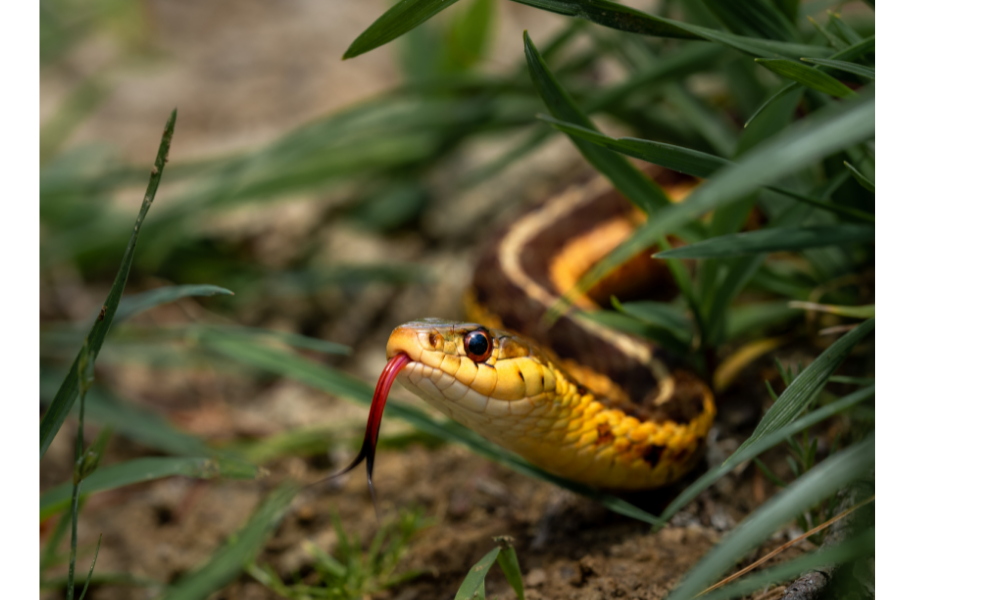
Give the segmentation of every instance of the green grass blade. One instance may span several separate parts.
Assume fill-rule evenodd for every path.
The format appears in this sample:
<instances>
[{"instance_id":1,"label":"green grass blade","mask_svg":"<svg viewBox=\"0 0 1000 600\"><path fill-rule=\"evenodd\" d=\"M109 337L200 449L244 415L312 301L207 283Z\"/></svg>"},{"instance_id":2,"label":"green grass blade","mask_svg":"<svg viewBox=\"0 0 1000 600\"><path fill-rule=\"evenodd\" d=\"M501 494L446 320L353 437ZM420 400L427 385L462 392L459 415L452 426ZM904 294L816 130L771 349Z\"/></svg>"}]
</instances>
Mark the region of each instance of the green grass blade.
<instances>
[{"instance_id":1,"label":"green grass blade","mask_svg":"<svg viewBox=\"0 0 1000 600\"><path fill-rule=\"evenodd\" d=\"M375 389L361 381L336 370L324 366L289 352L274 348L241 343L236 340L221 338L204 339L206 346L215 351L236 361L277 374L289 377L333 395L343 397L360 404L369 405ZM391 409L391 403L386 410Z\"/></svg>"},{"instance_id":2,"label":"green grass blade","mask_svg":"<svg viewBox=\"0 0 1000 600\"><path fill-rule=\"evenodd\" d=\"M787 189L774 186L768 186L768 189L799 201L853 220L858 220L871 223L875 223L875 215L864 211L803 195ZM847 175L846 171L841 173Z\"/></svg>"},{"instance_id":3,"label":"green grass blade","mask_svg":"<svg viewBox=\"0 0 1000 600\"><path fill-rule=\"evenodd\" d=\"M145 447L176 455L187 456L214 456L218 451L209 446L201 439L177 429L158 414L133 403L120 399L101 387L95 386L87 393L87 421L112 427L117 433ZM56 381L46 376L44 370L40 386L43 395L48 395L48 390L56 388Z\"/></svg>"},{"instance_id":4,"label":"green grass blade","mask_svg":"<svg viewBox=\"0 0 1000 600\"><path fill-rule=\"evenodd\" d=\"M686 267L681 261L673 260L666 260L667 265L683 299L691 313L695 331L704 331L705 327L704 316L701 311L697 297L690 274ZM665 242L661 247L670 247Z\"/></svg>"},{"instance_id":5,"label":"green grass blade","mask_svg":"<svg viewBox=\"0 0 1000 600\"><path fill-rule=\"evenodd\" d=\"M84 600L87 591L91 583L103 535L101 533L97 542L97 545L91 566L86 577L83 588L80 595L80 600Z\"/></svg>"},{"instance_id":6,"label":"green grass blade","mask_svg":"<svg viewBox=\"0 0 1000 600\"><path fill-rule=\"evenodd\" d=\"M687 355L690 351L692 332L685 334L672 329L667 329L633 315L620 312L599 310L580 314L583 318L594 321L608 327L650 340L663 348L682 356Z\"/></svg>"},{"instance_id":7,"label":"green grass blade","mask_svg":"<svg viewBox=\"0 0 1000 600\"><path fill-rule=\"evenodd\" d=\"M450 52L463 67L467 68L479 63L484 59L489 49L497 25L494 17L496 9L494 0L473 0L465 13L459 18L454 20L452 28L449 32L448 47ZM455 52L456 48L461 48L461 52Z\"/></svg>"},{"instance_id":8,"label":"green grass blade","mask_svg":"<svg viewBox=\"0 0 1000 600\"><path fill-rule=\"evenodd\" d=\"M859 42L832 55L830 59L844 61L850 61L875 50L875 40L874 35ZM766 100L745 123L744 127L746 127L769 105L790 93L803 87L796 83L791 83L782 88L777 92ZM825 67L821 66L820 71ZM805 58L800 58L800 60L805 60Z\"/></svg>"},{"instance_id":9,"label":"green grass blade","mask_svg":"<svg viewBox=\"0 0 1000 600\"><path fill-rule=\"evenodd\" d=\"M592 166L607 177L624 196L648 214L669 204L663 190L654 182L619 154L588 142L571 137L574 144ZM552 114L559 119L594 130L594 125L555 79L525 30L523 35L525 55L531 77L537 91Z\"/></svg>"},{"instance_id":10,"label":"green grass blade","mask_svg":"<svg viewBox=\"0 0 1000 600\"><path fill-rule=\"evenodd\" d=\"M157 306L175 301L181 298L194 296L205 297L219 294L234 295L234 292L218 286L206 284L202 285L180 285L163 287L122 298L115 316L117 322L120 323L136 314L148 310Z\"/></svg>"},{"instance_id":11,"label":"green grass blade","mask_svg":"<svg viewBox=\"0 0 1000 600\"><path fill-rule=\"evenodd\" d=\"M850 62L865 55L875 51L875 36L873 35L863 39L853 44L848 47L829 56L830 59ZM810 58L817 58L815 57L807 57Z\"/></svg>"},{"instance_id":12,"label":"green grass blade","mask_svg":"<svg viewBox=\"0 0 1000 600\"><path fill-rule=\"evenodd\" d=\"M829 13L829 22L836 31L838 35L842 38L849 44L855 44L864 39L856 31L843 21L837 13Z\"/></svg>"},{"instance_id":13,"label":"green grass blade","mask_svg":"<svg viewBox=\"0 0 1000 600\"><path fill-rule=\"evenodd\" d=\"M734 164L732 161L710 154L670 144L648 140L628 137L612 138L594 130L556 119L546 115L539 115L539 119L548 123L553 127L572 136L577 137L620 153L687 174L703 178L709 177L722 168ZM874 222L874 215L814 198L778 186L765 186L770 190L828 211L859 220Z\"/></svg>"},{"instance_id":14,"label":"green grass blade","mask_svg":"<svg viewBox=\"0 0 1000 600\"><path fill-rule=\"evenodd\" d=\"M870 180L857 169L847 161L844 161L844 164L857 182L867 190L873 193L875 192L875 183Z\"/></svg>"},{"instance_id":15,"label":"green grass blade","mask_svg":"<svg viewBox=\"0 0 1000 600\"><path fill-rule=\"evenodd\" d=\"M44 546L41 557L40 564L40 571L44 572L55 565L59 564L60 560L58 549L70 527L72 516L72 511L65 511L60 517ZM61 578L56 579L60 585L65 585L65 579ZM81 511L84 503L81 501L79 508Z\"/></svg>"},{"instance_id":16,"label":"green grass blade","mask_svg":"<svg viewBox=\"0 0 1000 600\"><path fill-rule=\"evenodd\" d=\"M115 396L103 388L95 388L88 393L87 404L88 419L114 428L117 435L121 435L145 447L180 456L213 456L219 452L205 443L201 438L179 430L160 415L143 407Z\"/></svg>"},{"instance_id":17,"label":"green grass blade","mask_svg":"<svg viewBox=\"0 0 1000 600\"><path fill-rule=\"evenodd\" d=\"M117 274L99 315L87 336L84 347L89 349L96 358L111 327L121 299L131 266L139 231L149 209L155 197L162 175L173 134L176 120L176 108L167 121L139 213ZM56 434L67 416L79 393L79 383L77 372L84 355L81 349L52 402L42 419L40 427L40 456L43 457Z\"/></svg>"},{"instance_id":18,"label":"green grass blade","mask_svg":"<svg viewBox=\"0 0 1000 600\"><path fill-rule=\"evenodd\" d=\"M699 597L703 600L720 600L748 596L753 592L771 584L777 584L826 565L841 564L875 553L875 530L871 529L845 542L829 547L824 547L772 568L745 577L736 582Z\"/></svg>"},{"instance_id":19,"label":"green grass blade","mask_svg":"<svg viewBox=\"0 0 1000 600\"><path fill-rule=\"evenodd\" d=\"M458 0L401 0L381 16L354 40L341 58L345 60L359 56L383 45L395 39L421 24L443 10L454 4Z\"/></svg>"},{"instance_id":20,"label":"green grass blade","mask_svg":"<svg viewBox=\"0 0 1000 600\"><path fill-rule=\"evenodd\" d=\"M624 154L683 173L703 178L707 178L722 168L733 163L726 159L710 154L670 144L629 137L612 138L592 129L540 114L539 118L559 130L575 138L579 138L615 151Z\"/></svg>"},{"instance_id":21,"label":"green grass blade","mask_svg":"<svg viewBox=\"0 0 1000 600\"><path fill-rule=\"evenodd\" d=\"M74 457L74 464L72 481L69 485L70 503L70 509L72 517L71 530L69 564L67 576L67 586L66 590L67 600L73 600L75 595L75 572L77 549L78 516L79 512L80 484L89 473L84 467L84 452L83 448L84 438L85 403L87 393L94 381L94 362L96 355L88 346L85 340L82 352L86 357L86 361L79 364L78 371L79 406L78 427ZM102 435L105 445L110 433Z\"/></svg>"},{"instance_id":22,"label":"green grass blade","mask_svg":"<svg viewBox=\"0 0 1000 600\"><path fill-rule=\"evenodd\" d=\"M753 433L739 448L750 446L759 439L789 423L825 385L832 374L840 365L854 346L874 330L876 320L870 319L860 324L829 347L793 381L763 417Z\"/></svg>"},{"instance_id":23,"label":"green grass blade","mask_svg":"<svg viewBox=\"0 0 1000 600\"><path fill-rule=\"evenodd\" d=\"M500 548L496 547L489 552L472 567L461 585L455 597L455 600L470 600L473 598L485 598L481 595L476 595L478 591L482 588L486 576L490 568L496 560L500 552Z\"/></svg>"},{"instance_id":24,"label":"green grass blade","mask_svg":"<svg viewBox=\"0 0 1000 600\"><path fill-rule=\"evenodd\" d=\"M789 307L787 301L778 301L774 302L761 302L730 307L726 322L725 339L730 340L750 332L774 325L797 317L800 313Z\"/></svg>"},{"instance_id":25,"label":"green grass blade","mask_svg":"<svg viewBox=\"0 0 1000 600\"><path fill-rule=\"evenodd\" d=\"M91 581L94 585L111 586L123 586L157 588L163 585L161 582L129 573L103 572L98 572L93 574ZM45 578L40 581L40 589L56 589L65 588L67 582L65 578L61 577L57 578ZM85 578L81 575L75 578L75 584L80 585L85 584ZM150 590L151 595L154 592Z\"/></svg>"},{"instance_id":26,"label":"green grass blade","mask_svg":"<svg viewBox=\"0 0 1000 600\"><path fill-rule=\"evenodd\" d=\"M874 242L875 236L875 227L866 225L841 224L825 226L766 229L721 236L654 254L653 258L711 258L730 257L751 254L798 250L809 248L855 243Z\"/></svg>"},{"instance_id":27,"label":"green grass blade","mask_svg":"<svg viewBox=\"0 0 1000 600\"><path fill-rule=\"evenodd\" d=\"M621 103L637 90L654 84L677 79L710 67L726 54L726 48L711 44L706 45L688 45L666 55L642 69L620 84L600 92L582 107L587 114ZM461 187L466 188L483 181L496 174L527 153L541 144L550 134L550 130L538 129L526 140L498 158L475 170L462 181ZM542 57L547 56L543 50Z\"/></svg>"},{"instance_id":28,"label":"green grass blade","mask_svg":"<svg viewBox=\"0 0 1000 600\"><path fill-rule=\"evenodd\" d=\"M203 479L221 477L237 479L252 479L259 476L261 472L259 468L253 465L220 458L182 457L147 457L97 469L80 484L80 494L88 494L113 489L136 483L177 475ZM51 489L40 496L40 518L44 518L62 509L68 505L72 491L72 482L67 482Z\"/></svg>"},{"instance_id":29,"label":"green grass blade","mask_svg":"<svg viewBox=\"0 0 1000 600\"><path fill-rule=\"evenodd\" d=\"M826 107L759 145L742 157L738 163L723 170L698 188L682 203L656 212L624 242L585 274L573 289L563 297L550 313L550 317L561 314L586 290L640 251L652 245L663 236L675 232L686 224L708 211L738 200L754 189L797 171L832 153L875 136L875 97L867 92L864 96L854 101L847 101Z\"/></svg>"},{"instance_id":30,"label":"green grass blade","mask_svg":"<svg viewBox=\"0 0 1000 600\"><path fill-rule=\"evenodd\" d=\"M821 312L825 312L842 316L867 319L875 317L875 305L855 306L843 306L820 304L812 302L794 301L788 303L789 307L795 309L812 310Z\"/></svg>"},{"instance_id":31,"label":"green grass blade","mask_svg":"<svg viewBox=\"0 0 1000 600\"><path fill-rule=\"evenodd\" d=\"M801 58L802 61L828 67L834 69L860 76L874 82L875 78L875 69L873 68L845 61L832 59L806 58Z\"/></svg>"},{"instance_id":32,"label":"green grass blade","mask_svg":"<svg viewBox=\"0 0 1000 600\"><path fill-rule=\"evenodd\" d=\"M800 62L783 59L763 59L757 58L756 63L779 75L816 91L840 98L856 95L854 91L833 77L815 68L804 65Z\"/></svg>"},{"instance_id":33,"label":"green grass blade","mask_svg":"<svg viewBox=\"0 0 1000 600\"><path fill-rule=\"evenodd\" d=\"M514 590L518 600L525 600L524 588L524 584L521 571L517 557L513 547L511 544L513 538L505 537L494 538L500 545L500 552L497 558L497 561L511 586Z\"/></svg>"},{"instance_id":34,"label":"green grass blade","mask_svg":"<svg viewBox=\"0 0 1000 600\"><path fill-rule=\"evenodd\" d=\"M248 343L259 343L263 339L269 338L279 341L292 347L338 355L350 355L353 350L349 347L338 343L288 332L238 326L226 326L216 325L196 328L194 331L200 341L207 342L214 340L230 340Z\"/></svg>"},{"instance_id":35,"label":"green grass blade","mask_svg":"<svg viewBox=\"0 0 1000 600\"><path fill-rule=\"evenodd\" d=\"M775 4L785 17L789 19L794 24L798 17L800 0L776 0Z\"/></svg>"},{"instance_id":36,"label":"green grass blade","mask_svg":"<svg viewBox=\"0 0 1000 600\"><path fill-rule=\"evenodd\" d=\"M704 333L704 337L707 343L713 346L718 346L723 342L726 330L726 317L729 308L737 296L764 262L766 254L761 253L746 256L742 256L727 260L724 264L726 268L725 275L712 292L705 314L706 329Z\"/></svg>"},{"instance_id":37,"label":"green grass blade","mask_svg":"<svg viewBox=\"0 0 1000 600\"><path fill-rule=\"evenodd\" d=\"M737 147L738 137L741 133L728 116L714 108L710 108L702 99L693 94L683 85L677 82L672 82L666 86L666 93L665 100L671 111L676 113L677 117L691 127L710 147L717 154L727 157L733 156Z\"/></svg>"},{"instance_id":38,"label":"green grass blade","mask_svg":"<svg viewBox=\"0 0 1000 600\"><path fill-rule=\"evenodd\" d=\"M805 92L805 88L796 84L787 94L781 96L756 113L752 121L745 124L743 132L740 136L736 153L738 157L742 157L765 141L782 132L787 130L791 124L797 120L797 109L802 103ZM753 71L754 76L760 76L758 66L754 63L747 68Z\"/></svg>"},{"instance_id":39,"label":"green grass blade","mask_svg":"<svg viewBox=\"0 0 1000 600\"><path fill-rule=\"evenodd\" d=\"M637 91L666 82L680 80L685 76L713 67L721 58L727 55L726 48L709 44L687 44L663 55L647 65L641 67L627 79L618 85L602 90L584 105L584 110L588 113L607 108L626 100Z\"/></svg>"},{"instance_id":40,"label":"green grass blade","mask_svg":"<svg viewBox=\"0 0 1000 600\"><path fill-rule=\"evenodd\" d=\"M704 4L719 21L729 30L740 35L777 40L794 41L800 40L800 34L791 21L771 3L766 0L703 0Z\"/></svg>"},{"instance_id":41,"label":"green grass blade","mask_svg":"<svg viewBox=\"0 0 1000 600\"><path fill-rule=\"evenodd\" d=\"M796 58L803 56L830 56L829 48L748 37L660 17L608 0L514 0L517 2L551 12L585 19L600 25L626 32L659 37L709 41L727 46L755 57L777 58L781 57Z\"/></svg>"},{"instance_id":42,"label":"green grass blade","mask_svg":"<svg viewBox=\"0 0 1000 600\"><path fill-rule=\"evenodd\" d=\"M765 451L783 442L793 435L810 427L861 402L874 397L875 387L873 385L852 393L811 412L789 424L758 439L749 445L744 444L723 463L712 468L690 485L669 504L660 515L659 520L654 529L661 527L702 492L739 465L758 456Z\"/></svg>"},{"instance_id":43,"label":"green grass blade","mask_svg":"<svg viewBox=\"0 0 1000 600\"><path fill-rule=\"evenodd\" d=\"M690 600L725 574L738 561L796 515L801 513L854 480L867 474L875 466L875 438L873 434L864 441L835 454L813 468L750 515L692 568L677 587L670 594L670 600Z\"/></svg>"},{"instance_id":44,"label":"green grass blade","mask_svg":"<svg viewBox=\"0 0 1000 600\"><path fill-rule=\"evenodd\" d=\"M682 310L664 302L648 301L637 301L621 303L614 297L611 302L615 308L621 312L640 320L665 329L673 331L680 337L685 337L693 335L693 327L691 322Z\"/></svg>"},{"instance_id":45,"label":"green grass blade","mask_svg":"<svg viewBox=\"0 0 1000 600\"><path fill-rule=\"evenodd\" d=\"M277 527L298 491L298 487L288 484L284 484L273 492L264 500L241 530L227 543L216 551L206 564L196 571L187 575L175 584L169 587L161 600L199 600L207 597L230 582L241 574L245 565L253 560L273 530Z\"/></svg>"},{"instance_id":46,"label":"green grass blade","mask_svg":"<svg viewBox=\"0 0 1000 600\"><path fill-rule=\"evenodd\" d=\"M849 44L841 38L834 32L822 25L811 16L807 18L812 24L827 41L831 46L839 51L845 49Z\"/></svg>"},{"instance_id":47,"label":"green grass blade","mask_svg":"<svg viewBox=\"0 0 1000 600\"><path fill-rule=\"evenodd\" d=\"M760 106L747 120L744 125L745 129L770 105L791 93L799 89L801 86L795 83L790 83L780 89L765 100Z\"/></svg>"},{"instance_id":48,"label":"green grass blade","mask_svg":"<svg viewBox=\"0 0 1000 600\"><path fill-rule=\"evenodd\" d=\"M337 429L329 427L304 427L289 430L256 440L248 441L239 441L226 445L226 449L246 460L255 464L265 464L278 458L286 456L317 456L325 454L329 449L336 438ZM406 440L412 440L415 436L407 436ZM392 440L391 436L386 436L386 440Z\"/></svg>"}]
</instances>

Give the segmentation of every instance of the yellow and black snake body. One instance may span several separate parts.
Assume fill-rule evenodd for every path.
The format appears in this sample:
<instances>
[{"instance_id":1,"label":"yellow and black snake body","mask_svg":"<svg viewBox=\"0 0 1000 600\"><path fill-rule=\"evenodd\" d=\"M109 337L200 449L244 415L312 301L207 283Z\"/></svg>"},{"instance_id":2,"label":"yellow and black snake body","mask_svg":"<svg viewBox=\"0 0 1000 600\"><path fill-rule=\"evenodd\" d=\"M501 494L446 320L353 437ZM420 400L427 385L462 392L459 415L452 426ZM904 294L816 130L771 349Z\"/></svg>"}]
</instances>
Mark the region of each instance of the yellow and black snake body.
<instances>
[{"instance_id":1,"label":"yellow and black snake body","mask_svg":"<svg viewBox=\"0 0 1000 600\"><path fill-rule=\"evenodd\" d=\"M431 405L490 440L557 475L603 489L624 491L657 488L678 479L694 465L714 417L715 407L710 389L692 373L674 368L660 350L650 344L587 319L582 312L596 306L601 296L663 291L670 283L654 262L641 258L629 263L610 281L605 281L550 327L541 317L583 272L628 236L642 217L601 178L571 187L515 221L497 236L479 261L466 302L471 323L427 319L398 326L387 343L387 364L372 411L395 377ZM694 183L669 174L659 180L675 198L683 195ZM375 439L366 439L372 453Z\"/></svg>"}]
</instances>

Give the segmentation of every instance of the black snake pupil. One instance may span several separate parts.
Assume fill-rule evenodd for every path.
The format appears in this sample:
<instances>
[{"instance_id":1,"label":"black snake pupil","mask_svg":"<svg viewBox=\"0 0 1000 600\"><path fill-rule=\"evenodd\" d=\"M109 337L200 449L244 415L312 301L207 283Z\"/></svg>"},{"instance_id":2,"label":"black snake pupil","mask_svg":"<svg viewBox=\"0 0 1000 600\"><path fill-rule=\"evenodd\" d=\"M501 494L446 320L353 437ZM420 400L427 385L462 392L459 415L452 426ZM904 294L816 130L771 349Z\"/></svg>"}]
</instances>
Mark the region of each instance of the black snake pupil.
<instances>
[{"instance_id":1,"label":"black snake pupil","mask_svg":"<svg viewBox=\"0 0 1000 600\"><path fill-rule=\"evenodd\" d=\"M479 357L485 355L489 350L489 342L485 334L478 332L474 332L469 335L466 340L466 350L469 355L473 357Z\"/></svg>"}]
</instances>

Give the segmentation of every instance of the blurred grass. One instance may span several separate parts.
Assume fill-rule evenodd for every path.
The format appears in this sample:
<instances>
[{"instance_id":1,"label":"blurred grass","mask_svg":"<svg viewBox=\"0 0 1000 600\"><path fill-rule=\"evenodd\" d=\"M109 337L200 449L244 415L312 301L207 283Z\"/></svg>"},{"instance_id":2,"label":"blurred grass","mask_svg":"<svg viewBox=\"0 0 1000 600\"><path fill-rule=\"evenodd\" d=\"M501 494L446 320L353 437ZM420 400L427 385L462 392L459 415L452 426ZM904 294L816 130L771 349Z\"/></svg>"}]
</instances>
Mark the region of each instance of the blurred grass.
<instances>
[{"instance_id":1,"label":"blurred grass","mask_svg":"<svg viewBox=\"0 0 1000 600\"><path fill-rule=\"evenodd\" d=\"M252 561L271 533L278 525L298 491L296 486L286 483L279 487L263 500L243 528L214 553L206 563L196 570L187 574L177 582L169 586L161 600L186 600L196 598L205 598L238 576L248 562Z\"/></svg>"},{"instance_id":2,"label":"blurred grass","mask_svg":"<svg viewBox=\"0 0 1000 600\"><path fill-rule=\"evenodd\" d=\"M80 390L78 374L83 360L95 361L106 336L111 327L122 296L131 266L140 228L156 195L166 162L177 114L175 109L166 124L140 210L110 291L94 322L79 353L42 419L40 434L40 456L44 457L45 453L69 412Z\"/></svg>"},{"instance_id":3,"label":"blurred grass","mask_svg":"<svg viewBox=\"0 0 1000 600\"><path fill-rule=\"evenodd\" d=\"M255 479L263 473L261 469L253 465L221 458L179 457L151 457L138 459L98 469L82 483L80 493L84 495L160 478L179 475L187 477L206 479L221 477L239 479ZM40 500L40 518L44 519L68 506L72 483L68 482L52 488L43 493Z\"/></svg>"},{"instance_id":4,"label":"blurred grass","mask_svg":"<svg viewBox=\"0 0 1000 600\"><path fill-rule=\"evenodd\" d=\"M129 362L279 375L356 402L368 403L372 386L299 355L294 349L342 355L350 349L307 333L262 331L258 307L312 299L327 289L355 291L374 284L411 285L431 282L431 273L410 263L327 264L320 255L330 225L347 223L383 239L423 230L422 219L439 195L453 193L499 176L558 132L567 133L585 158L650 215L646 226L581 281L577 293L635 252L658 243L684 293L675 303L621 302L590 317L651 339L692 360L707 375L719 366L718 353L792 328L804 308L845 319L873 317L874 308L855 286L840 284L874 266L874 18L872 12L826 13L835 3L669 0L649 13L611 2L521 2L540 9L575 17L538 49L525 33L526 64L501 73L482 69L497 28L497 4L491 0L467 0L445 17L434 15L451 3L403 0L359 36L346 54L354 56L398 37L405 82L394 90L307 123L262 147L171 165L168 199L143 222L143 245L131 261L130 216L111 200L141 186L149 173L104 145L65 147L75 129L102 105L114 82L101 73L81 81L42 129L41 203L43 291L58 285L67 269L89 283L115 280L107 311L122 321L137 311L194 294L235 292L233 299L209 304L216 315L185 326L102 324L87 337L95 355L108 335L101 363L110 369ZM556 478L454 425L406 405L390 405L387 413L438 439L461 443L507 467L594 498L616 511L658 526L725 472L812 424L871 398L873 385L813 409L814 399L827 383L870 383L833 374L839 361L875 327L872 320L853 329L796 378L731 461L704 475L658 518L620 499ZM117 434L168 455L99 468L81 484L86 493L172 473L206 473L201 467L231 463L237 455L258 464L295 452L320 452L330 441L321 431L245 444L210 445L102 385L100 378L87 396L88 419L113 427ZM774 528L808 509L867 464L868 443L862 441L818 462L725 540L690 573L675 594L695 594ZM144 52L150 26L134 2L47 0L41 4L43 65L56 65L94 31L110 32L129 48ZM250 206L276 205L305 196L326 206L282 266L264 266L243 240L228 239L207 225ZM171 587L167 597L204 597L240 574L295 494L282 487L209 563ZM55 397L43 421L42 454L74 403L75 366L58 393L55 386L85 331L66 314L63 323L44 322L42 385L45 400ZM708 179L683 202L674 206L625 156L636 157ZM444 190L433 175L451 167L471 143L507 136L523 140L494 159L457 175ZM864 536L800 560L795 569L819 560L846 560L870 548ZM728 588L739 594L797 573L790 565ZM129 264L139 281L155 275L162 288L122 297ZM641 136L614 138L599 133L591 117L598 114ZM57 487L43 495L43 516L59 509L66 491ZM593 85L598 73L611 63L623 76L602 88ZM286 584L261 565L249 572L276 590ZM128 575L100 574L93 583L126 582ZM760 229L741 231L751 214L760 214ZM245 465L223 474L243 476L256 467ZM676 257L698 257L690 272ZM675 234L685 245L672 248L664 235ZM48 565L57 562L55 549L47 550Z\"/></svg>"}]
</instances>

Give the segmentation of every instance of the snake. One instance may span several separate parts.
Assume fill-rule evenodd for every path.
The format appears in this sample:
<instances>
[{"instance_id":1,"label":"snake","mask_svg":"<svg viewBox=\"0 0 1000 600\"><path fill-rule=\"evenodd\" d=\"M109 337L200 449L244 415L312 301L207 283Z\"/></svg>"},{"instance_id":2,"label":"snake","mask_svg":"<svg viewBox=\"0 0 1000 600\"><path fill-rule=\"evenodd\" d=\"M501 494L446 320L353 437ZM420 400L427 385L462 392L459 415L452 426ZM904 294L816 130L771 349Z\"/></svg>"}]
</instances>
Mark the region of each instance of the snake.
<instances>
[{"instance_id":1,"label":"snake","mask_svg":"<svg viewBox=\"0 0 1000 600\"><path fill-rule=\"evenodd\" d=\"M699 458L716 412L712 390L696 375L652 343L609 327L586 315L611 297L672 293L668 270L644 252L592 289L552 324L542 317L586 270L628 237L645 217L601 176L572 185L521 216L497 234L479 260L465 302L469 322L428 318L401 324L391 332L386 347L387 364L377 384L361 451L341 475L366 460L373 500L372 473L379 428L389 389L396 380L431 406L490 441L557 476L605 491L627 492L659 488L672 483L691 470ZM673 200L681 200L698 181L666 170L655 178Z\"/></svg>"}]
</instances>

